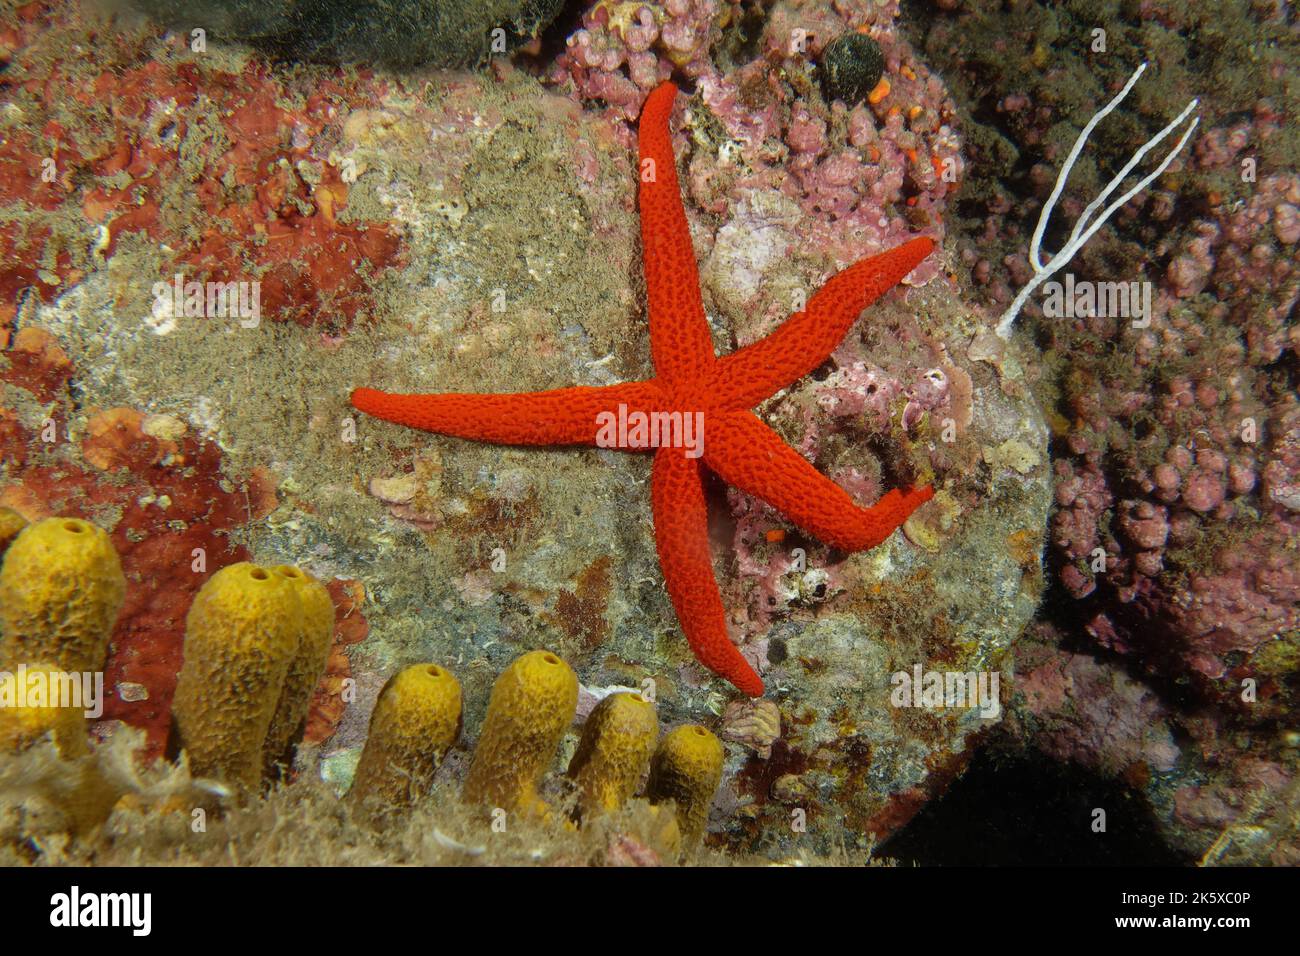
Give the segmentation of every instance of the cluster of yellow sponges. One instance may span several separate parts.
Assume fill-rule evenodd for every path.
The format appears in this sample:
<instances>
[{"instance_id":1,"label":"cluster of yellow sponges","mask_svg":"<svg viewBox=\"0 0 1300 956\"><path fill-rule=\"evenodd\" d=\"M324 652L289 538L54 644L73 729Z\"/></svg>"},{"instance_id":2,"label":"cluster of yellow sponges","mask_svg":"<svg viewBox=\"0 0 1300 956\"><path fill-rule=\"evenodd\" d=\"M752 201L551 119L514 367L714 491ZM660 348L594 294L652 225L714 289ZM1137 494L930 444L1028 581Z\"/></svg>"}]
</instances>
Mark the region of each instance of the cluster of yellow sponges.
<instances>
[{"instance_id":1,"label":"cluster of yellow sponges","mask_svg":"<svg viewBox=\"0 0 1300 956\"><path fill-rule=\"evenodd\" d=\"M186 753L193 775L219 779L244 791L253 791L264 781L273 780L292 760L292 750L302 733L311 698L327 664L333 632L333 604L322 583L291 565L267 568L244 561L218 570L200 589L187 615L184 657L172 709L176 744Z\"/></svg>"},{"instance_id":2,"label":"cluster of yellow sponges","mask_svg":"<svg viewBox=\"0 0 1300 956\"><path fill-rule=\"evenodd\" d=\"M577 789L576 817L583 820L621 809L647 777L645 796L653 805L672 804L676 813L665 823L674 831L663 841L671 846L692 848L702 836L712 798L721 778L723 751L720 741L705 728L693 725L677 728L656 745L659 727L654 705L639 694L627 692L605 696L588 717L567 773ZM553 652L535 651L516 659L498 678L460 795L463 802L489 811L545 819L551 812L538 791L577 709L578 682L573 670ZM430 791L434 773L460 732L461 691L452 674L434 664L408 667L388 682L378 699L350 797L374 813L410 808Z\"/></svg>"},{"instance_id":3,"label":"cluster of yellow sponges","mask_svg":"<svg viewBox=\"0 0 1300 956\"><path fill-rule=\"evenodd\" d=\"M106 818L115 797L102 783L92 760L85 713L90 702L70 692L74 684L84 689L81 675L101 673L107 660L110 638L125 595L125 580L116 552L104 531L79 518L53 517L29 524L11 509L0 509L0 553L5 557L0 570L0 755L26 752L41 740L50 739L60 759L69 763L62 788L49 799L67 829L82 834Z\"/></svg>"},{"instance_id":4,"label":"cluster of yellow sponges","mask_svg":"<svg viewBox=\"0 0 1300 956\"><path fill-rule=\"evenodd\" d=\"M20 700L16 685L20 664L27 678L38 678L46 686L59 686L58 675L102 672L107 658L109 640L125 594L125 581L118 557L106 533L89 522L74 518L50 518L28 525L9 508L0 513L0 545L5 555L0 571L0 668L6 686L0 688L0 700ZM21 751L47 735L52 735L61 753L73 757L87 750L85 722L81 708L46 706L44 701L28 705L0 707L0 751Z\"/></svg>"},{"instance_id":5,"label":"cluster of yellow sponges","mask_svg":"<svg viewBox=\"0 0 1300 956\"><path fill-rule=\"evenodd\" d=\"M186 618L184 656L172 708L174 752L183 752L193 777L216 779L245 796L282 777L302 734L312 696L327 664L333 633L334 606L323 584L298 568L240 562L217 571L199 591ZM14 699L17 664L52 683L60 673L102 672L126 587L120 563L106 533L80 518L51 518L28 525L8 508L0 511L0 700ZM640 694L623 692L606 696L590 713L567 771L576 799L569 826L621 810L640 790L658 815L661 843L677 851L699 843L722 772L723 747L703 726L681 726L660 739L655 705ZM540 790L578 707L578 681L571 667L550 651L535 651L517 658L497 679L461 791L462 803L488 812L544 820L553 816ZM348 800L370 818L415 807L432 792L435 773L461 734L462 691L454 675L436 664L418 664L393 675L379 696ZM50 737L62 758L74 761L90 753L85 717L79 708L35 705L0 707L0 753L16 753Z\"/></svg>"},{"instance_id":6,"label":"cluster of yellow sponges","mask_svg":"<svg viewBox=\"0 0 1300 956\"><path fill-rule=\"evenodd\" d=\"M186 751L194 775L219 779L246 791L281 773L302 733L311 698L325 668L333 635L334 607L324 585L296 567L265 568L241 562L218 571L199 592L187 616L184 659L173 708L178 745ZM13 683L20 664L28 681L36 678L53 687L59 675L103 672L111 634L127 588L117 553L103 530L82 519L55 516L29 525L11 509L0 509L0 673L0 700L18 699ZM43 701L33 705L0 707L0 749L14 753L51 734L62 755L75 756L87 749L85 719L80 708L49 706Z\"/></svg>"}]
</instances>

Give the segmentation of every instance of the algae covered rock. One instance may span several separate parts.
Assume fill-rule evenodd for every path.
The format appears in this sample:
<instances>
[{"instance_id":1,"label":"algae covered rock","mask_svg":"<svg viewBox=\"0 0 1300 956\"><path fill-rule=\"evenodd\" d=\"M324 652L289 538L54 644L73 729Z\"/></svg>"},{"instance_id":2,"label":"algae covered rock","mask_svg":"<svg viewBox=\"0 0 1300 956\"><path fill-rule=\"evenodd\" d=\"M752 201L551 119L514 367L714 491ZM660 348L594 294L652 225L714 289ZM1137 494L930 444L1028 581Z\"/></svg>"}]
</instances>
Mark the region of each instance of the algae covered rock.
<instances>
[{"instance_id":1,"label":"algae covered rock","mask_svg":"<svg viewBox=\"0 0 1300 956\"><path fill-rule=\"evenodd\" d=\"M172 0L135 0L135 6L152 17L176 27L190 29L201 28L214 38L258 39L275 37L287 33L293 28L296 7L303 6L286 0L191 0L182 3Z\"/></svg>"},{"instance_id":2,"label":"algae covered rock","mask_svg":"<svg viewBox=\"0 0 1300 956\"><path fill-rule=\"evenodd\" d=\"M768 854L864 848L892 832L957 773L977 734L997 719L971 708L895 705L896 675L946 673L1009 677L1008 653L1036 606L1042 587L1041 547L1050 499L1046 428L1029 384L1012 359L970 345L982 325L939 272L943 258L864 312L829 363L756 409L758 416L865 506L905 475L933 481L936 495L878 549L848 556L807 538L763 504L733 491L710 493L714 565L733 638L768 684L762 714L730 712L738 696L696 663L665 592L650 519L648 459L594 449L522 449L437 437L353 416L345 399L357 385L399 392L536 390L644 379L651 373L635 204L638 164L615 118L586 110L516 70L498 80L466 73L439 79L432 97L387 97L350 115L332 149L359 172L348 202L401 225L410 254L374 324L327 349L295 331L249 330L247 393L230 391L227 343L206 323L140 344L123 336L115 361L133 374L112 379L114 404L144 404L164 389L184 415L219 407L223 446L236 466L251 468L272 452L292 495L256 542L267 564L312 552L335 576L365 583L368 637L348 653L357 691L324 755L333 781L343 782L365 739L371 707L386 680L407 661L445 661L463 684L466 728L481 727L495 677L530 648L548 647L588 689L644 689L648 680L663 725L701 724L725 742L723 780L707 814L707 846ZM687 201L716 347L723 355L766 334L790 313L795 291L815 289L836 268L882 248L848 228L810 247L805 213L778 191L759 184L720 197L719 223ZM566 717L554 730L544 766L569 758L579 738ZM707 179L720 158L679 147L678 161ZM111 298L85 313L113 323ZM805 810L807 833L790 829L793 811ZM1024 446L1011 462L996 450ZM337 437L350 419L356 440ZM266 407L285 409L269 427ZM296 356L288 386L284 355ZM195 363L205 348L221 360ZM281 403L286 387L303 401Z\"/></svg>"},{"instance_id":3,"label":"algae covered rock","mask_svg":"<svg viewBox=\"0 0 1300 956\"><path fill-rule=\"evenodd\" d=\"M465 67L478 65L492 55L503 54L538 35L558 15L563 0L319 0L266 2L262 0L202 0L196 3L167 0L136 0L138 6L151 16L177 29L205 28L212 38L252 41L288 58L336 63L379 64L396 68L419 66Z\"/></svg>"},{"instance_id":4,"label":"algae covered rock","mask_svg":"<svg viewBox=\"0 0 1300 956\"><path fill-rule=\"evenodd\" d=\"M1027 382L1013 359L971 347L981 323L933 269L864 312L827 366L759 407L758 415L864 505L905 475L933 478L936 495L879 548L849 556L807 538L760 502L735 492L713 497L714 563L734 640L766 680L772 712L757 721L723 716L734 693L695 662L665 592L652 532L646 459L596 450L520 449L431 436L379 422L362 421L347 454L370 501L329 500L331 549L382 595L367 612L372 637L352 655L359 683L379 687L395 660L463 658L467 725L476 725L494 675L527 647L550 647L591 688L654 686L659 716L668 724L703 724L725 741L725 771L707 826L733 848L765 847L767 852L868 845L890 834L954 776L978 733L998 720L997 696L1010 678L1008 652L1037 605L1043 585L1041 547L1050 498L1046 427ZM409 226L415 253L448 279L431 289L415 268L407 305L378 325L364 355L338 380L398 392L528 390L641 379L651 367L639 272L633 155L611 143L607 123L516 77L507 82L508 102L480 80L456 81L431 105L393 103L351 127L340 151L384 173L372 195ZM834 264L808 252L770 260L758 282L745 284L739 266L753 242L802 249L800 216L779 197L756 192L736 211L735 230L696 244L708 298L721 304L714 343L721 354L763 335L788 312L786 290L815 288ZM950 674L983 679L984 707L937 705L922 685ZM364 707L344 720L335 747L355 748L364 736ZM795 776L802 805L786 803L773 794L770 777ZM895 702L898 674L912 680L920 664L922 687ZM438 315L414 339L402 313ZM770 206L784 213L750 225L744 209ZM1010 443L1028 449L1009 465L993 451ZM794 809L806 810L808 833L790 831ZM434 165L446 171L438 181L420 173Z\"/></svg>"}]
</instances>

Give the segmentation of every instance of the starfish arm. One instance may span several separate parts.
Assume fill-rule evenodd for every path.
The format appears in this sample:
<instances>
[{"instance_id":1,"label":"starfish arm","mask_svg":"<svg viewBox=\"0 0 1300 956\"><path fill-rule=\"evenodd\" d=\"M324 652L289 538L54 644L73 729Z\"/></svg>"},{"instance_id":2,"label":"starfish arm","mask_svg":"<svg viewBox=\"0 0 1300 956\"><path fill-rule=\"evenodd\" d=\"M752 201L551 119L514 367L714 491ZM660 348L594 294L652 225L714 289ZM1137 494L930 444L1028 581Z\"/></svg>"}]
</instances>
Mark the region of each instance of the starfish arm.
<instances>
[{"instance_id":1,"label":"starfish arm","mask_svg":"<svg viewBox=\"0 0 1300 956\"><path fill-rule=\"evenodd\" d=\"M865 508L858 506L848 493L818 471L750 411L713 414L708 420L704 459L709 468L729 484L763 500L819 540L846 551L860 551L880 545L915 509L934 496L931 486L908 490L892 489L873 505Z\"/></svg>"},{"instance_id":2,"label":"starfish arm","mask_svg":"<svg viewBox=\"0 0 1300 956\"><path fill-rule=\"evenodd\" d=\"M650 93L643 108L639 129L640 169L639 201L644 270L646 280L652 357L657 375L668 380L697 380L715 364L713 345L699 289L699 276L690 234L681 199L669 123L677 88L667 81Z\"/></svg>"},{"instance_id":3,"label":"starfish arm","mask_svg":"<svg viewBox=\"0 0 1300 956\"><path fill-rule=\"evenodd\" d=\"M718 360L715 381L718 392L731 405L748 408L811 372L828 358L864 309L899 282L931 252L935 242L923 236L875 256L860 260L832 277L810 299L805 310L794 314L770 335Z\"/></svg>"},{"instance_id":4,"label":"starfish arm","mask_svg":"<svg viewBox=\"0 0 1300 956\"><path fill-rule=\"evenodd\" d=\"M650 411L662 407L663 394L653 379L601 387L577 387L527 393L472 394L468 393L394 394L361 387L351 393L351 404L362 412L384 420L435 433L499 444L532 445L595 445L599 428L597 416L605 412L617 414L620 403L632 410Z\"/></svg>"},{"instance_id":5,"label":"starfish arm","mask_svg":"<svg viewBox=\"0 0 1300 956\"><path fill-rule=\"evenodd\" d=\"M652 474L652 504L657 549L667 590L690 646L701 663L751 697L762 696L764 684L728 637L720 594L714 575L708 536L706 504L698 459L686 458L681 449L663 448L655 456Z\"/></svg>"}]
</instances>

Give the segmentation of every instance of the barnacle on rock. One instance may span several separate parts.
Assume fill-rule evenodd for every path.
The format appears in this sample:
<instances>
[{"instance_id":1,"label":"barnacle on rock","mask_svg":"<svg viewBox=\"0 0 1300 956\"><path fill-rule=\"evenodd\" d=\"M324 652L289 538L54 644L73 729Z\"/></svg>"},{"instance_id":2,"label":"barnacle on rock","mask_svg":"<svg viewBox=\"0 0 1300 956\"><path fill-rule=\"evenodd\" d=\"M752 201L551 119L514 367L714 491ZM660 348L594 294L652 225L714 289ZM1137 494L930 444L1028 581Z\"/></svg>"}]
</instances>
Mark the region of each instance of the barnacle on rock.
<instances>
[{"instance_id":1,"label":"barnacle on rock","mask_svg":"<svg viewBox=\"0 0 1300 956\"><path fill-rule=\"evenodd\" d=\"M755 751L761 759L767 759L771 756L772 748L781 735L781 716L779 708L774 701L764 699L756 701L734 701L728 704L723 716L721 735L724 739L741 744Z\"/></svg>"}]
</instances>

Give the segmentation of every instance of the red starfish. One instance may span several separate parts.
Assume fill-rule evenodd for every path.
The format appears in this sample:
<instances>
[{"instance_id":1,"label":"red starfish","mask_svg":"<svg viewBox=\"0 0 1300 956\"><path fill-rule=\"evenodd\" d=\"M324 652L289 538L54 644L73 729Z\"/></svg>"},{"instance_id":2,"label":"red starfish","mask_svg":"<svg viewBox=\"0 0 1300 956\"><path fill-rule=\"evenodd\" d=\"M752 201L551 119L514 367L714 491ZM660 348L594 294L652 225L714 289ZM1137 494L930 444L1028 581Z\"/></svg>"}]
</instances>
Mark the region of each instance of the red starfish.
<instances>
[{"instance_id":1,"label":"red starfish","mask_svg":"<svg viewBox=\"0 0 1300 956\"><path fill-rule=\"evenodd\" d=\"M379 418L426 431L501 444L530 445L597 445L598 416L614 415L621 405L639 412L703 413L703 463L726 482L770 504L816 538L848 552L876 547L933 494L931 487L889 491L874 506L862 508L786 443L748 409L817 368L838 344L862 311L909 273L934 247L931 238L918 238L838 272L793 316L767 337L722 358L715 357L699 289L698 272L680 194L668 124L677 88L666 81L650 94L643 109L640 130L641 181L639 199L654 379L616 385L509 394L392 394L361 387L353 391L350 402L359 410ZM762 681L729 638L712 565L700 459L663 446L655 454L652 472L652 507L657 548L666 586L682 627L699 661L751 697L763 694Z\"/></svg>"}]
</instances>

